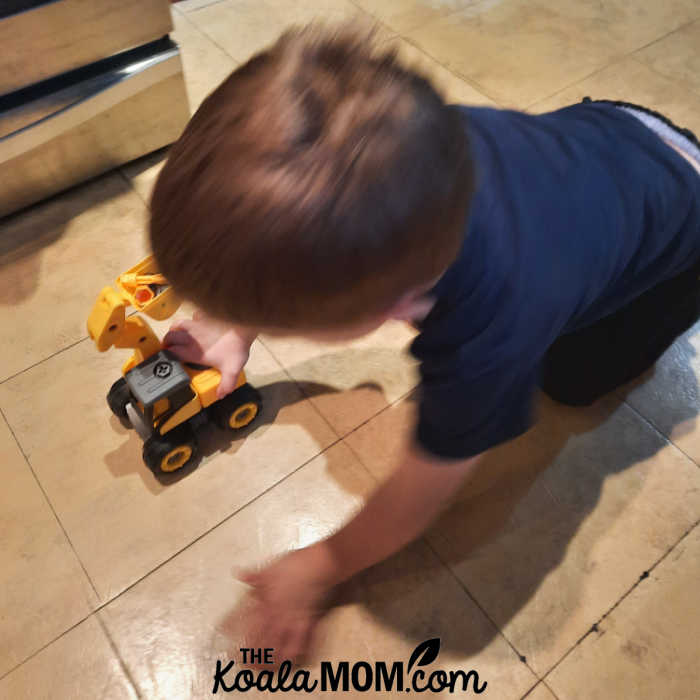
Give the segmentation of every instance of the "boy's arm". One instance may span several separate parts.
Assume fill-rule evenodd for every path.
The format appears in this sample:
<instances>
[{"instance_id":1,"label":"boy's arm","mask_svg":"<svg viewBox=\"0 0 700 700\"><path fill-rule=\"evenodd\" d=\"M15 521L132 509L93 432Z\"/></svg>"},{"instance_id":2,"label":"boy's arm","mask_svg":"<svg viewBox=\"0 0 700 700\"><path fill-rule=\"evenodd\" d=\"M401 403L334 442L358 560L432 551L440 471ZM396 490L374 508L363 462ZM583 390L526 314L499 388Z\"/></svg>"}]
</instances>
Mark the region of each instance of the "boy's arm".
<instances>
[{"instance_id":1,"label":"boy's arm","mask_svg":"<svg viewBox=\"0 0 700 700\"><path fill-rule=\"evenodd\" d=\"M460 461L445 461L432 457L415 446L407 450L398 468L377 488L361 511L340 530L329 538L317 544L319 575L331 585L343 581L358 572L388 557L419 536L444 509L461 486L477 472L479 456Z\"/></svg>"},{"instance_id":2,"label":"boy's arm","mask_svg":"<svg viewBox=\"0 0 700 700\"><path fill-rule=\"evenodd\" d=\"M418 536L444 508L463 483L476 475L479 458L450 462L439 461L412 448L407 453L397 469L372 495L362 510L334 535L311 546L291 552L259 571L241 572L239 579L253 586L253 599L257 602L248 614L246 638L250 645L275 648L275 663L295 658L308 648L313 630L333 586L396 552Z\"/></svg>"}]
</instances>

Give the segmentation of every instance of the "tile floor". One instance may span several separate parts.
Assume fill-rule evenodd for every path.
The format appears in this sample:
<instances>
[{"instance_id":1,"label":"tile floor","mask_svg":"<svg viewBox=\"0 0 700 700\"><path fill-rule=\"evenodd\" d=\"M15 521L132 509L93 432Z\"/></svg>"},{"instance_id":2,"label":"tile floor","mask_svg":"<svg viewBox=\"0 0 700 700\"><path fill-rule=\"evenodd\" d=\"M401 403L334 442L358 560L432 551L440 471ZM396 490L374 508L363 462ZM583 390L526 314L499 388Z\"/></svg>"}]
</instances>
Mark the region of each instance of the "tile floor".
<instances>
[{"instance_id":1,"label":"tile floor","mask_svg":"<svg viewBox=\"0 0 700 700\"><path fill-rule=\"evenodd\" d=\"M231 569L313 541L335 528L352 513L388 470L402 438L411 428L416 370L405 350L412 333L395 324L345 348L266 339L256 343L248 368L252 381L263 390L266 408L259 428L232 442L210 431L200 466L170 483L158 482L140 461L140 440L110 416L103 397L124 358L118 351L99 355L85 336L84 320L95 293L143 253L146 201L165 154L161 151L0 223L0 474L0 698L200 698L211 694L216 659L230 659L240 642L238 610L246 595ZM699 325L678 341L644 380L587 410L563 409L543 400L541 421L533 431L490 456L493 473L508 478L509 488L494 486L475 502L460 499L420 541L355 580L322 625L314 659L406 661L416 643L439 635L443 643L436 668L477 670L488 697L503 699L651 698L689 700L699 695L700 459ZM590 96L644 102L700 133L700 4L698 0L581 2L554 0L185 0L173 6L176 39L181 45L192 109L236 66L290 24L319 18L379 21L379 39L396 44L402 58L428 73L454 101L545 111Z\"/></svg>"}]
</instances>

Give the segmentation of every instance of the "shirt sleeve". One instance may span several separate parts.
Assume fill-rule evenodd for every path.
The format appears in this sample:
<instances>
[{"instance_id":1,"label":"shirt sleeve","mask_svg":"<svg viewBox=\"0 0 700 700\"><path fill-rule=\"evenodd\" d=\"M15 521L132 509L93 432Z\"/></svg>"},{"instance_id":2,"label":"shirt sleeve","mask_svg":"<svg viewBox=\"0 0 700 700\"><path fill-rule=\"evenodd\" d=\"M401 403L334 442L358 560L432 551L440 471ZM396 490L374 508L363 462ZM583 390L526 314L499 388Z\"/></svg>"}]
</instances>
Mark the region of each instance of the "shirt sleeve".
<instances>
[{"instance_id":1,"label":"shirt sleeve","mask_svg":"<svg viewBox=\"0 0 700 700\"><path fill-rule=\"evenodd\" d=\"M422 366L423 381L420 390L416 437L420 446L429 453L441 458L466 459L477 455L499 444L515 438L527 431L533 425L533 406L539 380L539 368L525 362L503 362L487 371L476 374L467 367L446 368L436 374Z\"/></svg>"}]
</instances>

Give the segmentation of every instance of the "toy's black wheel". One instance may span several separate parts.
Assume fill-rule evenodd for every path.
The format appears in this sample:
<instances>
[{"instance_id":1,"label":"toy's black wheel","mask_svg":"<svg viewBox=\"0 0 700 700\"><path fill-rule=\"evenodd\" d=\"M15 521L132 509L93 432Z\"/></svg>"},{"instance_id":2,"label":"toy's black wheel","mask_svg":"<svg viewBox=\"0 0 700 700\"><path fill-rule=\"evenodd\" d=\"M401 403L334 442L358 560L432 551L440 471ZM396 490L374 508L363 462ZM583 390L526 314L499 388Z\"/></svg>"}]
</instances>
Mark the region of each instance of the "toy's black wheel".
<instances>
[{"instance_id":1,"label":"toy's black wheel","mask_svg":"<svg viewBox=\"0 0 700 700\"><path fill-rule=\"evenodd\" d=\"M112 412L119 418L128 420L127 410L127 406L131 400L131 395L126 380L122 377L115 382L110 389L107 396L107 402Z\"/></svg>"},{"instance_id":2,"label":"toy's black wheel","mask_svg":"<svg viewBox=\"0 0 700 700\"><path fill-rule=\"evenodd\" d=\"M210 413L215 424L222 429L234 431L246 427L255 419L262 409L262 398L259 392L250 384L246 383L210 407Z\"/></svg>"},{"instance_id":3,"label":"toy's black wheel","mask_svg":"<svg viewBox=\"0 0 700 700\"><path fill-rule=\"evenodd\" d=\"M170 473L183 468L195 458L198 447L195 432L187 425L181 425L163 435L154 434L146 440L143 446L143 462L155 473Z\"/></svg>"}]
</instances>

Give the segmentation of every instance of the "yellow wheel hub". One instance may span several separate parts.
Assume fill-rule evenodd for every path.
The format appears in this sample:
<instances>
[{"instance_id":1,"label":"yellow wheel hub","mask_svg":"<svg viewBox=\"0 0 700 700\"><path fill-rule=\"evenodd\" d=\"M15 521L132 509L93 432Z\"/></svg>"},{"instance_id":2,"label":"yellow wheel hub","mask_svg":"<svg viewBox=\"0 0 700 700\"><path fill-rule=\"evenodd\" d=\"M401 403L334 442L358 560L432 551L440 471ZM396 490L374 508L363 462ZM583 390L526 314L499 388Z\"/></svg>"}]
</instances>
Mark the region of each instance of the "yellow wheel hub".
<instances>
[{"instance_id":1,"label":"yellow wheel hub","mask_svg":"<svg viewBox=\"0 0 700 700\"><path fill-rule=\"evenodd\" d=\"M258 413L258 406L253 402L248 402L238 407L234 410L229 418L229 424L231 428L236 429L244 427L251 423Z\"/></svg>"},{"instance_id":2,"label":"yellow wheel hub","mask_svg":"<svg viewBox=\"0 0 700 700\"><path fill-rule=\"evenodd\" d=\"M172 450L162 459L160 467L163 472L172 472L182 467L192 457L192 448L188 445L181 445Z\"/></svg>"}]
</instances>

